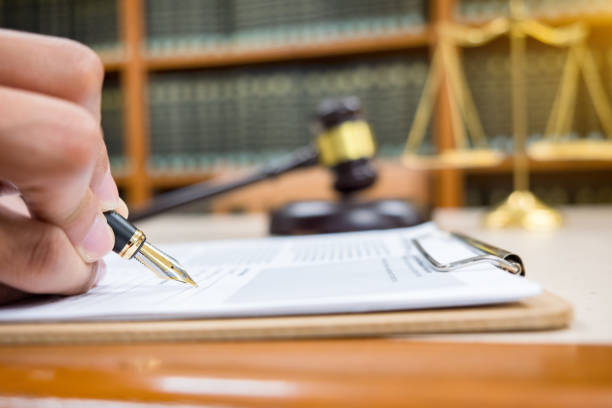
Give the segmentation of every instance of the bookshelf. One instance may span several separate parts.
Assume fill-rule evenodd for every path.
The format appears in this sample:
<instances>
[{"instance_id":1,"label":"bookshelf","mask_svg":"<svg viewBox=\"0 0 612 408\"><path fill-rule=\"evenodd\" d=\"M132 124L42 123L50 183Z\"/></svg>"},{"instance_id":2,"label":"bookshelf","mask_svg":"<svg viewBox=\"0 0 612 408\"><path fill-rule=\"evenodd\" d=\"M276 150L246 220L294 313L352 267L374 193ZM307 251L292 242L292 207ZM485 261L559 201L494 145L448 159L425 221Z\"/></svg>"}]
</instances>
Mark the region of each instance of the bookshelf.
<instances>
[{"instance_id":1,"label":"bookshelf","mask_svg":"<svg viewBox=\"0 0 612 408\"><path fill-rule=\"evenodd\" d=\"M147 168L150 141L147 95L147 80L150 73L216 67L225 67L344 56L416 49L427 49L431 44L431 34L428 25L415 27L408 30L396 30L391 33L337 39L320 43L273 46L255 49L236 49L229 47L217 49L212 52L179 52L166 55L156 55L148 52L145 39L145 4L143 0L117 0L117 7L120 31L120 52L102 52L100 56L108 73L117 73L120 77L120 86L123 98L124 151L128 165L119 170L114 170L114 177L124 191L129 204L137 206L145 202L152 196L154 189L174 188L213 178L223 170L154 171ZM452 5L446 1L440 1L441 6Z\"/></svg>"},{"instance_id":2,"label":"bookshelf","mask_svg":"<svg viewBox=\"0 0 612 408\"><path fill-rule=\"evenodd\" d=\"M376 35L351 39L334 40L322 43L281 46L261 49L236 51L229 48L205 54L193 53L186 53L168 56L146 56L146 65L150 71L232 66L236 65L309 59L314 58L336 57L344 55L361 54L375 52L394 51L428 47L430 34L426 26L414 29L385 35Z\"/></svg>"},{"instance_id":3,"label":"bookshelf","mask_svg":"<svg viewBox=\"0 0 612 408\"><path fill-rule=\"evenodd\" d=\"M428 21L406 28L369 35L358 34L334 38L324 41L289 44L274 44L255 48L227 45L217 47L213 50L181 50L174 53L163 53L151 52L148 48L146 34L146 0L116 0L119 35L119 51L101 51L100 55L107 73L117 76L122 97L123 131L123 148L127 165L114 170L114 176L125 193L128 203L133 206L141 205L151 198L155 189L173 188L213 178L222 170L194 170L161 172L152 170L148 167L151 148L150 111L148 99L149 76L170 71L185 72L200 69L220 69L265 64L280 64L295 61L337 59L341 57L367 55L373 56L387 52L407 53L424 52L431 54L438 44L433 26L443 22L457 20L465 24L476 25L489 21L489 17L463 19L456 16L457 0L433 0L428 2ZM454 207L463 205L465 201L465 177L471 174L495 174L511 172L511 158L498 166L488 169L476 169L467 171L453 170L438 171L433 176L433 200L436 205ZM450 108L443 90L438 99L433 121L434 143L437 149L444 150L453 147L453 137L450 125ZM577 21L583 21L594 27L612 27L612 11L591 13L571 10L554 15L536 16L548 24L561 25ZM535 172L569 170L607 171L612 167L611 162L585 162L557 161L553 162L533 162L532 167Z\"/></svg>"}]
</instances>

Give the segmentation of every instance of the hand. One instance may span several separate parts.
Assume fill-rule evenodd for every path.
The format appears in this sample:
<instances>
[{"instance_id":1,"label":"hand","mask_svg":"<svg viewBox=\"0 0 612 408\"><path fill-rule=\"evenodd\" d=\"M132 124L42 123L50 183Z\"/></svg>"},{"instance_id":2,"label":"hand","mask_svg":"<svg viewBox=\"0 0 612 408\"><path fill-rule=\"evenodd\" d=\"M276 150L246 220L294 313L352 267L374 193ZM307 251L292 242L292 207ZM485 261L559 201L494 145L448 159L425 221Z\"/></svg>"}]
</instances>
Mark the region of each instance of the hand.
<instances>
[{"instance_id":1,"label":"hand","mask_svg":"<svg viewBox=\"0 0 612 408\"><path fill-rule=\"evenodd\" d=\"M85 292L94 285L106 268L100 258L112 249L115 237L101 212L113 208L127 217L127 207L119 197L116 184L112 178L100 123L101 90L104 72L101 62L93 51L75 41L0 29L0 148L0 193L18 192L25 202L29 215L0 204L0 304L23 297L25 293L74 294Z\"/></svg>"}]
</instances>

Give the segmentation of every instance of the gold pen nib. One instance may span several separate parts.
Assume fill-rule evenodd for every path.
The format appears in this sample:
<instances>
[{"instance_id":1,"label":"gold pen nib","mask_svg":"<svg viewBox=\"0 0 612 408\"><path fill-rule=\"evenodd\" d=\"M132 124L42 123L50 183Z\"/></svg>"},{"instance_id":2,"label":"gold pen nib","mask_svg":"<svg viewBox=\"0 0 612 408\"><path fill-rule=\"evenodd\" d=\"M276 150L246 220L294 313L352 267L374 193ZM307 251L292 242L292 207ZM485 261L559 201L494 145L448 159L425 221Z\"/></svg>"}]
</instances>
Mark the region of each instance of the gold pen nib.
<instances>
[{"instance_id":1,"label":"gold pen nib","mask_svg":"<svg viewBox=\"0 0 612 408\"><path fill-rule=\"evenodd\" d=\"M177 261L154 246L145 241L145 242L134 255L135 258L161 278L169 278L180 282L187 283L195 287L198 287L197 283L192 279L184 268Z\"/></svg>"}]
</instances>

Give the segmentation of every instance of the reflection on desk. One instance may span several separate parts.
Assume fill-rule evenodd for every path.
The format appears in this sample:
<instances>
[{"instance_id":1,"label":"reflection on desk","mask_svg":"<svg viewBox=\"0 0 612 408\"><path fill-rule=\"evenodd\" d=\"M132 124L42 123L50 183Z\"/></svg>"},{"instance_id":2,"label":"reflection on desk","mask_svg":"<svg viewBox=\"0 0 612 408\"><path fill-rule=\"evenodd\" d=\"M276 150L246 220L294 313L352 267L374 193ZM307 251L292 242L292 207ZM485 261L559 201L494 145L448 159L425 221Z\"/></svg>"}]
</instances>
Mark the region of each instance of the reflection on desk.
<instances>
[{"instance_id":1,"label":"reflection on desk","mask_svg":"<svg viewBox=\"0 0 612 408\"><path fill-rule=\"evenodd\" d=\"M434 406L538 407L551 406L609 407L612 403L612 347L600 346L478 344L399 341L388 339L339 340L178 344L41 347L29 346L0 348L0 406L44 406L42 398L61 398L62 406L89 407L82 400L102 400L94 406L121 406L117 401L142 402L164 404L171 402L184 406L206 405L257 407L282 406L302 407L317 406L349 407Z\"/></svg>"}]
</instances>

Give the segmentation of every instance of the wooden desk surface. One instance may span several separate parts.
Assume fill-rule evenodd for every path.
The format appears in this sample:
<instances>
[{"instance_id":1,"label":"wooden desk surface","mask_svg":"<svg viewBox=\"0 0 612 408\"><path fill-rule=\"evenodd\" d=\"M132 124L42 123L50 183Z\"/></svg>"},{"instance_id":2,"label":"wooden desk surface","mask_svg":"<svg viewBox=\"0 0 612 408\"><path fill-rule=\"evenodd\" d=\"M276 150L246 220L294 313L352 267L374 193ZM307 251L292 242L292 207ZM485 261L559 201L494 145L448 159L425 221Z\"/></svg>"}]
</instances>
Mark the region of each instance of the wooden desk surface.
<instances>
[{"instance_id":1,"label":"wooden desk surface","mask_svg":"<svg viewBox=\"0 0 612 408\"><path fill-rule=\"evenodd\" d=\"M261 407L279 406L296 407L322 406L379 407L405 406L502 407L538 407L553 406L612 407L612 347L603 346L476 344L399 341L388 339L340 340L147 345L35 347L0 348L0 406L133 407L155 402L159 406L173 402L183 407L195 405Z\"/></svg>"},{"instance_id":2,"label":"wooden desk surface","mask_svg":"<svg viewBox=\"0 0 612 408\"><path fill-rule=\"evenodd\" d=\"M408 338L251 342L214 342L195 344L148 344L93 346L38 346L0 347L0 406L40 406L116 407L165 406L171 402L184 406L408 406L579 406L583 407L612 406L612 345L609 290L612 273L608 257L612 231L612 208L568 210L566 228L551 234L530 234L520 231L486 231L478 229L478 211L438 212L437 219L444 226L453 226L524 254L529 276L575 303L577 321L571 329L552 333L514 333L450 337L461 342L448 342L449 336L435 336L433 341L423 341L423 336ZM167 231L176 231L179 221L181 239L197 239L220 237L257 236L265 233L265 220L260 217L210 219L187 217L170 217L146 223L143 228L154 240L172 240ZM531 341L567 343L563 344L524 344ZM520 344L486 343L491 341L517 342ZM595 342L607 345L572 344Z\"/></svg>"}]
</instances>

